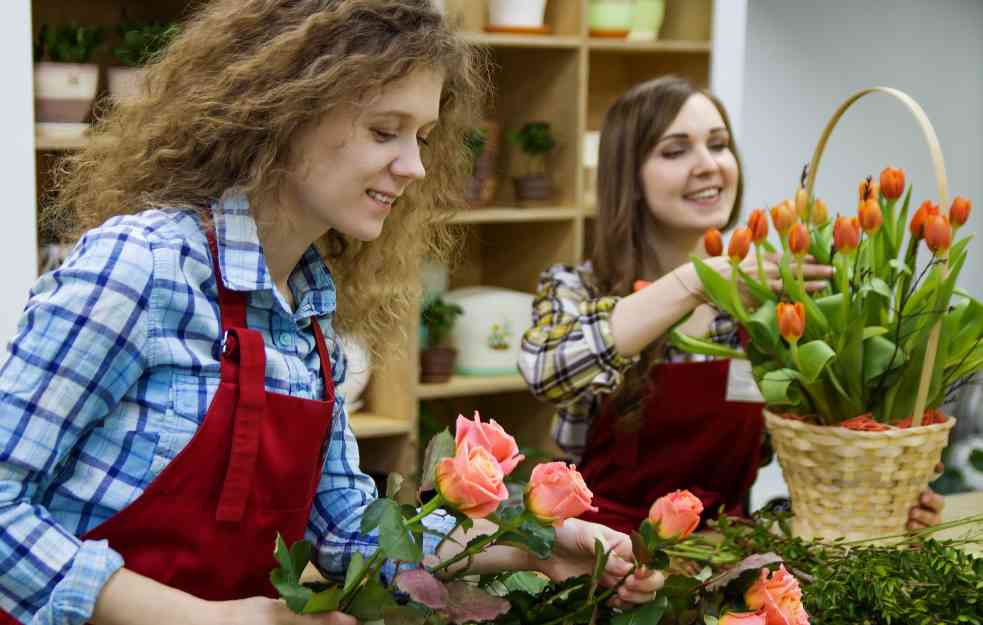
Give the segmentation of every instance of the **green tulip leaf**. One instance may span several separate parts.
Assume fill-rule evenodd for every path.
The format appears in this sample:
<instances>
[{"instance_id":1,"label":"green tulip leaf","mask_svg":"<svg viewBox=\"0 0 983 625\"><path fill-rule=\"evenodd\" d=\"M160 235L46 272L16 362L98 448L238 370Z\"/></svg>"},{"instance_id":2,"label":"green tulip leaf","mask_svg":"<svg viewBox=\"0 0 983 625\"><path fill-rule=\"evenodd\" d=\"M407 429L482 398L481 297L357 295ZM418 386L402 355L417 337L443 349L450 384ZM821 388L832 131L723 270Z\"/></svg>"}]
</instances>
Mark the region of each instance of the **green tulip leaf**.
<instances>
[{"instance_id":1,"label":"green tulip leaf","mask_svg":"<svg viewBox=\"0 0 983 625\"><path fill-rule=\"evenodd\" d=\"M801 389L799 385L799 373L793 369L784 368L767 373L759 383L759 388L765 401L769 405L795 406L801 404L803 399Z\"/></svg>"},{"instance_id":2,"label":"green tulip leaf","mask_svg":"<svg viewBox=\"0 0 983 625\"><path fill-rule=\"evenodd\" d=\"M820 340L816 340L805 344L799 348L799 354L800 372L805 383L810 384L814 382L819 378L826 366L832 359L836 358L836 353L828 344Z\"/></svg>"},{"instance_id":3,"label":"green tulip leaf","mask_svg":"<svg viewBox=\"0 0 983 625\"><path fill-rule=\"evenodd\" d=\"M703 285L704 291L711 300L720 308L742 323L746 320L746 314L742 315L743 307L740 303L734 284L726 279L699 258L694 256L690 258Z\"/></svg>"},{"instance_id":4,"label":"green tulip leaf","mask_svg":"<svg viewBox=\"0 0 983 625\"><path fill-rule=\"evenodd\" d=\"M723 358L728 358L745 359L747 356L743 352L713 341L691 337L682 333L677 330L673 330L671 334L671 342L673 346L690 353L699 354Z\"/></svg>"},{"instance_id":5,"label":"green tulip leaf","mask_svg":"<svg viewBox=\"0 0 983 625\"><path fill-rule=\"evenodd\" d=\"M881 376L890 371L902 366L906 362L907 357L903 350L894 343L883 336L873 336L865 341L863 354L864 362L864 382L867 383Z\"/></svg>"}]
</instances>

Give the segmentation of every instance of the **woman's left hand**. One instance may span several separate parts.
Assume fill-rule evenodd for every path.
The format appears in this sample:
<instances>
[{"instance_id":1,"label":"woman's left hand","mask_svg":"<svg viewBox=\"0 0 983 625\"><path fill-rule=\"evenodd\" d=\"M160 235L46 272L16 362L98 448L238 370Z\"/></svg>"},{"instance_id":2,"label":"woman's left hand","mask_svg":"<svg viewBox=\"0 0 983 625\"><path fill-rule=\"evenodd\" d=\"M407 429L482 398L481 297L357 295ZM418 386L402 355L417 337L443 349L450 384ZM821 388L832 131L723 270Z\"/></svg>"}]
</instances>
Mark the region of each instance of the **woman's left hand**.
<instances>
[{"instance_id":1,"label":"woman's left hand","mask_svg":"<svg viewBox=\"0 0 983 625\"><path fill-rule=\"evenodd\" d=\"M609 558L601 579L601 585L608 587L614 586L632 569L633 555L630 538L625 534L602 525L575 519L567 519L557 531L553 554L548 560L538 562L540 570L554 581L592 573L595 560L595 539L600 539L607 549L614 548ZM650 601L664 584L664 575L660 572L640 568L624 581L611 603L617 607L625 607Z\"/></svg>"},{"instance_id":2,"label":"woman's left hand","mask_svg":"<svg viewBox=\"0 0 983 625\"><path fill-rule=\"evenodd\" d=\"M944 508L944 497L936 493L930 489L927 489L919 495L918 503L909 510L909 519L906 526L909 530L916 530L941 523L941 514ZM941 473L944 468L941 463L936 466L936 473Z\"/></svg>"}]
</instances>

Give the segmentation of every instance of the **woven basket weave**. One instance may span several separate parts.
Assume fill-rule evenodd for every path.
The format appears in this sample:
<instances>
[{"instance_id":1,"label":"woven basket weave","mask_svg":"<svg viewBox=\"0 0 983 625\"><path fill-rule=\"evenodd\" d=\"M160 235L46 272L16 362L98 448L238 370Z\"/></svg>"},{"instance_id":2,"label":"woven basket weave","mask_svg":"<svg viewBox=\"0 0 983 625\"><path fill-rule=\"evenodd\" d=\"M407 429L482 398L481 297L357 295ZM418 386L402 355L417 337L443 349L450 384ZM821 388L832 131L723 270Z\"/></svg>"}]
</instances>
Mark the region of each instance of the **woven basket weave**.
<instances>
[{"instance_id":1,"label":"woven basket weave","mask_svg":"<svg viewBox=\"0 0 983 625\"><path fill-rule=\"evenodd\" d=\"M904 532L909 510L933 477L955 419L950 417L945 423L879 432L856 431L837 426L819 426L781 417L765 410L765 419L785 480L789 487L793 514L793 533L804 538L859 539L893 535Z\"/></svg>"}]
</instances>

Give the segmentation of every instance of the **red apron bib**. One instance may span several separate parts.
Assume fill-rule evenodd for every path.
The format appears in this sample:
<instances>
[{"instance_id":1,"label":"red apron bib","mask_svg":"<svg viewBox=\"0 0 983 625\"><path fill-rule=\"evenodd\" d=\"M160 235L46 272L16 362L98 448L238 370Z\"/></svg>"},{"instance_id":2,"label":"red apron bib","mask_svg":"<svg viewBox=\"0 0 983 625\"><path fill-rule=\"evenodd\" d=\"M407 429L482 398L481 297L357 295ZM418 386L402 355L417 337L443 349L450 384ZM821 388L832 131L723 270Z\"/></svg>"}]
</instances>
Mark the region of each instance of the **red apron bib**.
<instances>
[{"instance_id":1,"label":"red apron bib","mask_svg":"<svg viewBox=\"0 0 983 625\"><path fill-rule=\"evenodd\" d=\"M302 539L320 475L333 413L334 388L327 348L316 317L311 319L325 386L324 401L310 400L265 391L265 349L262 334L246 328L246 294L227 290L222 283L214 234L208 232L225 341L221 358L221 382L203 421L189 444L172 460L142 494L121 511L81 537L85 540L105 540L123 556L126 568L206 600L229 600L260 595L277 596L268 576L275 565L273 549L277 531L288 544ZM0 610L0 624L18 622Z\"/></svg>"},{"instance_id":2,"label":"red apron bib","mask_svg":"<svg viewBox=\"0 0 983 625\"><path fill-rule=\"evenodd\" d=\"M703 520L716 517L721 505L731 514L743 514L744 499L756 476L760 457L764 425L761 404L725 401L730 360L658 364L651 368L646 395L636 419L619 419L613 401L603 401L601 412L592 424L580 470L593 494L598 513L587 512L582 518L604 524L626 533L636 529L657 497L679 489L687 489L700 498L704 506Z\"/></svg>"}]
</instances>

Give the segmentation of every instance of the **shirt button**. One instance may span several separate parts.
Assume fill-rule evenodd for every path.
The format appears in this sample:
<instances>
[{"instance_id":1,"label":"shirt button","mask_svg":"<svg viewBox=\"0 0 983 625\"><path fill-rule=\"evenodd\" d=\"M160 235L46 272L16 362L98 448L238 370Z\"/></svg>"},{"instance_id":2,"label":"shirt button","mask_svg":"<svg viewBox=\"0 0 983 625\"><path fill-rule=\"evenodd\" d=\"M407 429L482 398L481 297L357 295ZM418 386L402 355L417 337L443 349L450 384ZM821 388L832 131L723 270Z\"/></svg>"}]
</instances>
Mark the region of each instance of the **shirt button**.
<instances>
[{"instance_id":1,"label":"shirt button","mask_svg":"<svg viewBox=\"0 0 983 625\"><path fill-rule=\"evenodd\" d=\"M293 342L291 334L285 332L278 335L278 344L282 347L291 347Z\"/></svg>"}]
</instances>

